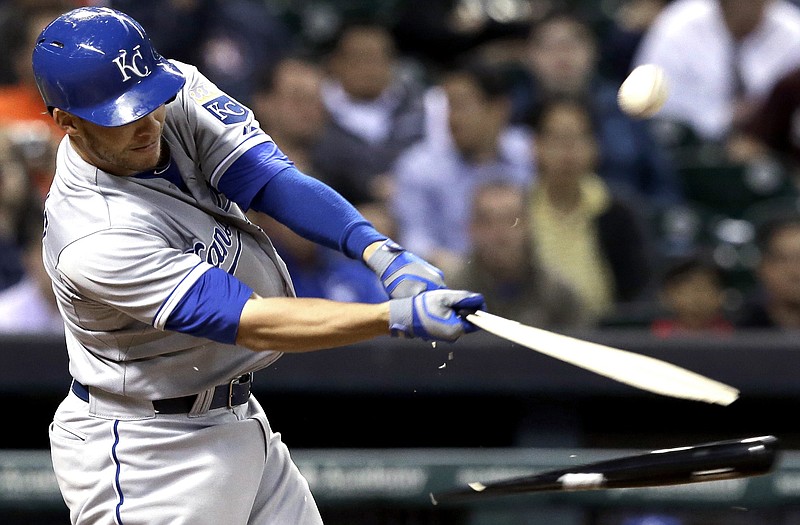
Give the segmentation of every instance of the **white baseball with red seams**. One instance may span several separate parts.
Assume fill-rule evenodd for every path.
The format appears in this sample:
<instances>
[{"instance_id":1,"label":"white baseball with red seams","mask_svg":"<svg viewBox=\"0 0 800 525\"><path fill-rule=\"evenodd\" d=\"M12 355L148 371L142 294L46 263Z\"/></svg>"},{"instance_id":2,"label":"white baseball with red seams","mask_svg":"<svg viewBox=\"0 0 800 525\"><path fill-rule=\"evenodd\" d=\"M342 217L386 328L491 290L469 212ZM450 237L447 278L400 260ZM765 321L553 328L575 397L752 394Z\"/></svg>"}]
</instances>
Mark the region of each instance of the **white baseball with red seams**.
<instances>
[{"instance_id":1,"label":"white baseball with red seams","mask_svg":"<svg viewBox=\"0 0 800 525\"><path fill-rule=\"evenodd\" d=\"M660 111L669 95L668 82L664 69L655 64L644 64L634 68L621 85L618 92L618 104L625 113L636 118L650 118Z\"/></svg>"}]
</instances>

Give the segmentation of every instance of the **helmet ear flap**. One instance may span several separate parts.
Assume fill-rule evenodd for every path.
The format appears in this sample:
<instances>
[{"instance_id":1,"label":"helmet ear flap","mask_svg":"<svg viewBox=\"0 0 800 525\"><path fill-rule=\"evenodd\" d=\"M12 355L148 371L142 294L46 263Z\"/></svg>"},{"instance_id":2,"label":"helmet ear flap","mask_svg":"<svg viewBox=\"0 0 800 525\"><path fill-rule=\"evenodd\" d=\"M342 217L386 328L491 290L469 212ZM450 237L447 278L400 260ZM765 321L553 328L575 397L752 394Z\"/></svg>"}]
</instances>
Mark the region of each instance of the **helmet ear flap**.
<instances>
[{"instance_id":1,"label":"helmet ear flap","mask_svg":"<svg viewBox=\"0 0 800 525\"><path fill-rule=\"evenodd\" d=\"M37 40L33 50L32 61L35 79L44 102L52 115L52 108L62 109L101 126L120 126L141 118L175 97L185 82L184 76L176 66L156 52L140 23L123 13L106 7L83 7L65 13L46 26Z\"/></svg>"}]
</instances>

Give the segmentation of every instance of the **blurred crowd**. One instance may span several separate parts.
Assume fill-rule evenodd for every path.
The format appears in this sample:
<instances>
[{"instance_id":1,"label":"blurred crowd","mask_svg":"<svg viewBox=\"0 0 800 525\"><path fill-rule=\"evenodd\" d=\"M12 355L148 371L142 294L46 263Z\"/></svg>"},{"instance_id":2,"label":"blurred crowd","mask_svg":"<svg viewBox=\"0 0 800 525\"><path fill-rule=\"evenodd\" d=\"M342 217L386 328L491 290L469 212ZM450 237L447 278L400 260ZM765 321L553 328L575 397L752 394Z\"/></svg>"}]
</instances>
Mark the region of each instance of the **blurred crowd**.
<instances>
[{"instance_id":1,"label":"blurred crowd","mask_svg":"<svg viewBox=\"0 0 800 525\"><path fill-rule=\"evenodd\" d=\"M0 0L0 114L0 330L56 333L62 329L39 257L43 205L53 174L55 151L64 134L54 126L39 98L30 67L31 45L46 22L77 5L104 5L125 11L141 22L162 55L197 65L215 84L252 109L261 126L301 171L325 181L356 205L380 230L444 270L448 286L484 292L490 311L531 325L558 330L630 326L648 329L659 338L710 332L724 337L744 328L800 329L800 7L793 0L507 0L385 0L380 2L249 0ZM370 302L386 300L379 281L360 263L303 239L264 215L250 218L269 232L288 265L300 295ZM629 118L616 103L617 88L633 68L642 63L656 63L665 69L671 93L662 111L650 119Z\"/></svg>"}]
</instances>

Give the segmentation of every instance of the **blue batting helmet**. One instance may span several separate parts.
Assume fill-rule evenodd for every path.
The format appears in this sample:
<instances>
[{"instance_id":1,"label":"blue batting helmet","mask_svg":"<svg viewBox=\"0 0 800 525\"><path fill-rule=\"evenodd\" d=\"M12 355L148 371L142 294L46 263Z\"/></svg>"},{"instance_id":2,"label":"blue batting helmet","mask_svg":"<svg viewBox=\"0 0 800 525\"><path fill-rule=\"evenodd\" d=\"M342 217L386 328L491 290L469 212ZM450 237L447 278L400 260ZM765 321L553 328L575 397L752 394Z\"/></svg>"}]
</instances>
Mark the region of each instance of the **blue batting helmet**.
<instances>
[{"instance_id":1,"label":"blue batting helmet","mask_svg":"<svg viewBox=\"0 0 800 525\"><path fill-rule=\"evenodd\" d=\"M105 7L84 7L67 12L45 27L36 41L32 58L33 69L37 86L48 109L58 108L101 126L122 126L143 117L174 97L185 82L185 78L176 67L157 53L140 24L124 13Z\"/></svg>"}]
</instances>

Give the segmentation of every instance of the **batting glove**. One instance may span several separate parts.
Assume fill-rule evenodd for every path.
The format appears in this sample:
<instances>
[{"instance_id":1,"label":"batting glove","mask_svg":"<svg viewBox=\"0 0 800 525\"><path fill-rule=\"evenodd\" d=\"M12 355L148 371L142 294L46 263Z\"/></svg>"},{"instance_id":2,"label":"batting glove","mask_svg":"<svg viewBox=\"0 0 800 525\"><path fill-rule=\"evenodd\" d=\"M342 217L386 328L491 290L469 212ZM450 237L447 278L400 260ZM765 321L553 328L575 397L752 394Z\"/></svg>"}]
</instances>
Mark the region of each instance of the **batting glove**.
<instances>
[{"instance_id":1,"label":"batting glove","mask_svg":"<svg viewBox=\"0 0 800 525\"><path fill-rule=\"evenodd\" d=\"M394 299L390 301L390 329L394 337L418 338L428 341L440 341L453 342L466 333L474 332L479 328L467 321L457 313L461 310L473 311L485 309L485 301L481 294L465 291L443 289L425 292L413 297Z\"/></svg>"},{"instance_id":2,"label":"batting glove","mask_svg":"<svg viewBox=\"0 0 800 525\"><path fill-rule=\"evenodd\" d=\"M422 292L446 288L443 271L406 250L388 238L366 261L367 266L380 278L391 299L412 297Z\"/></svg>"}]
</instances>

